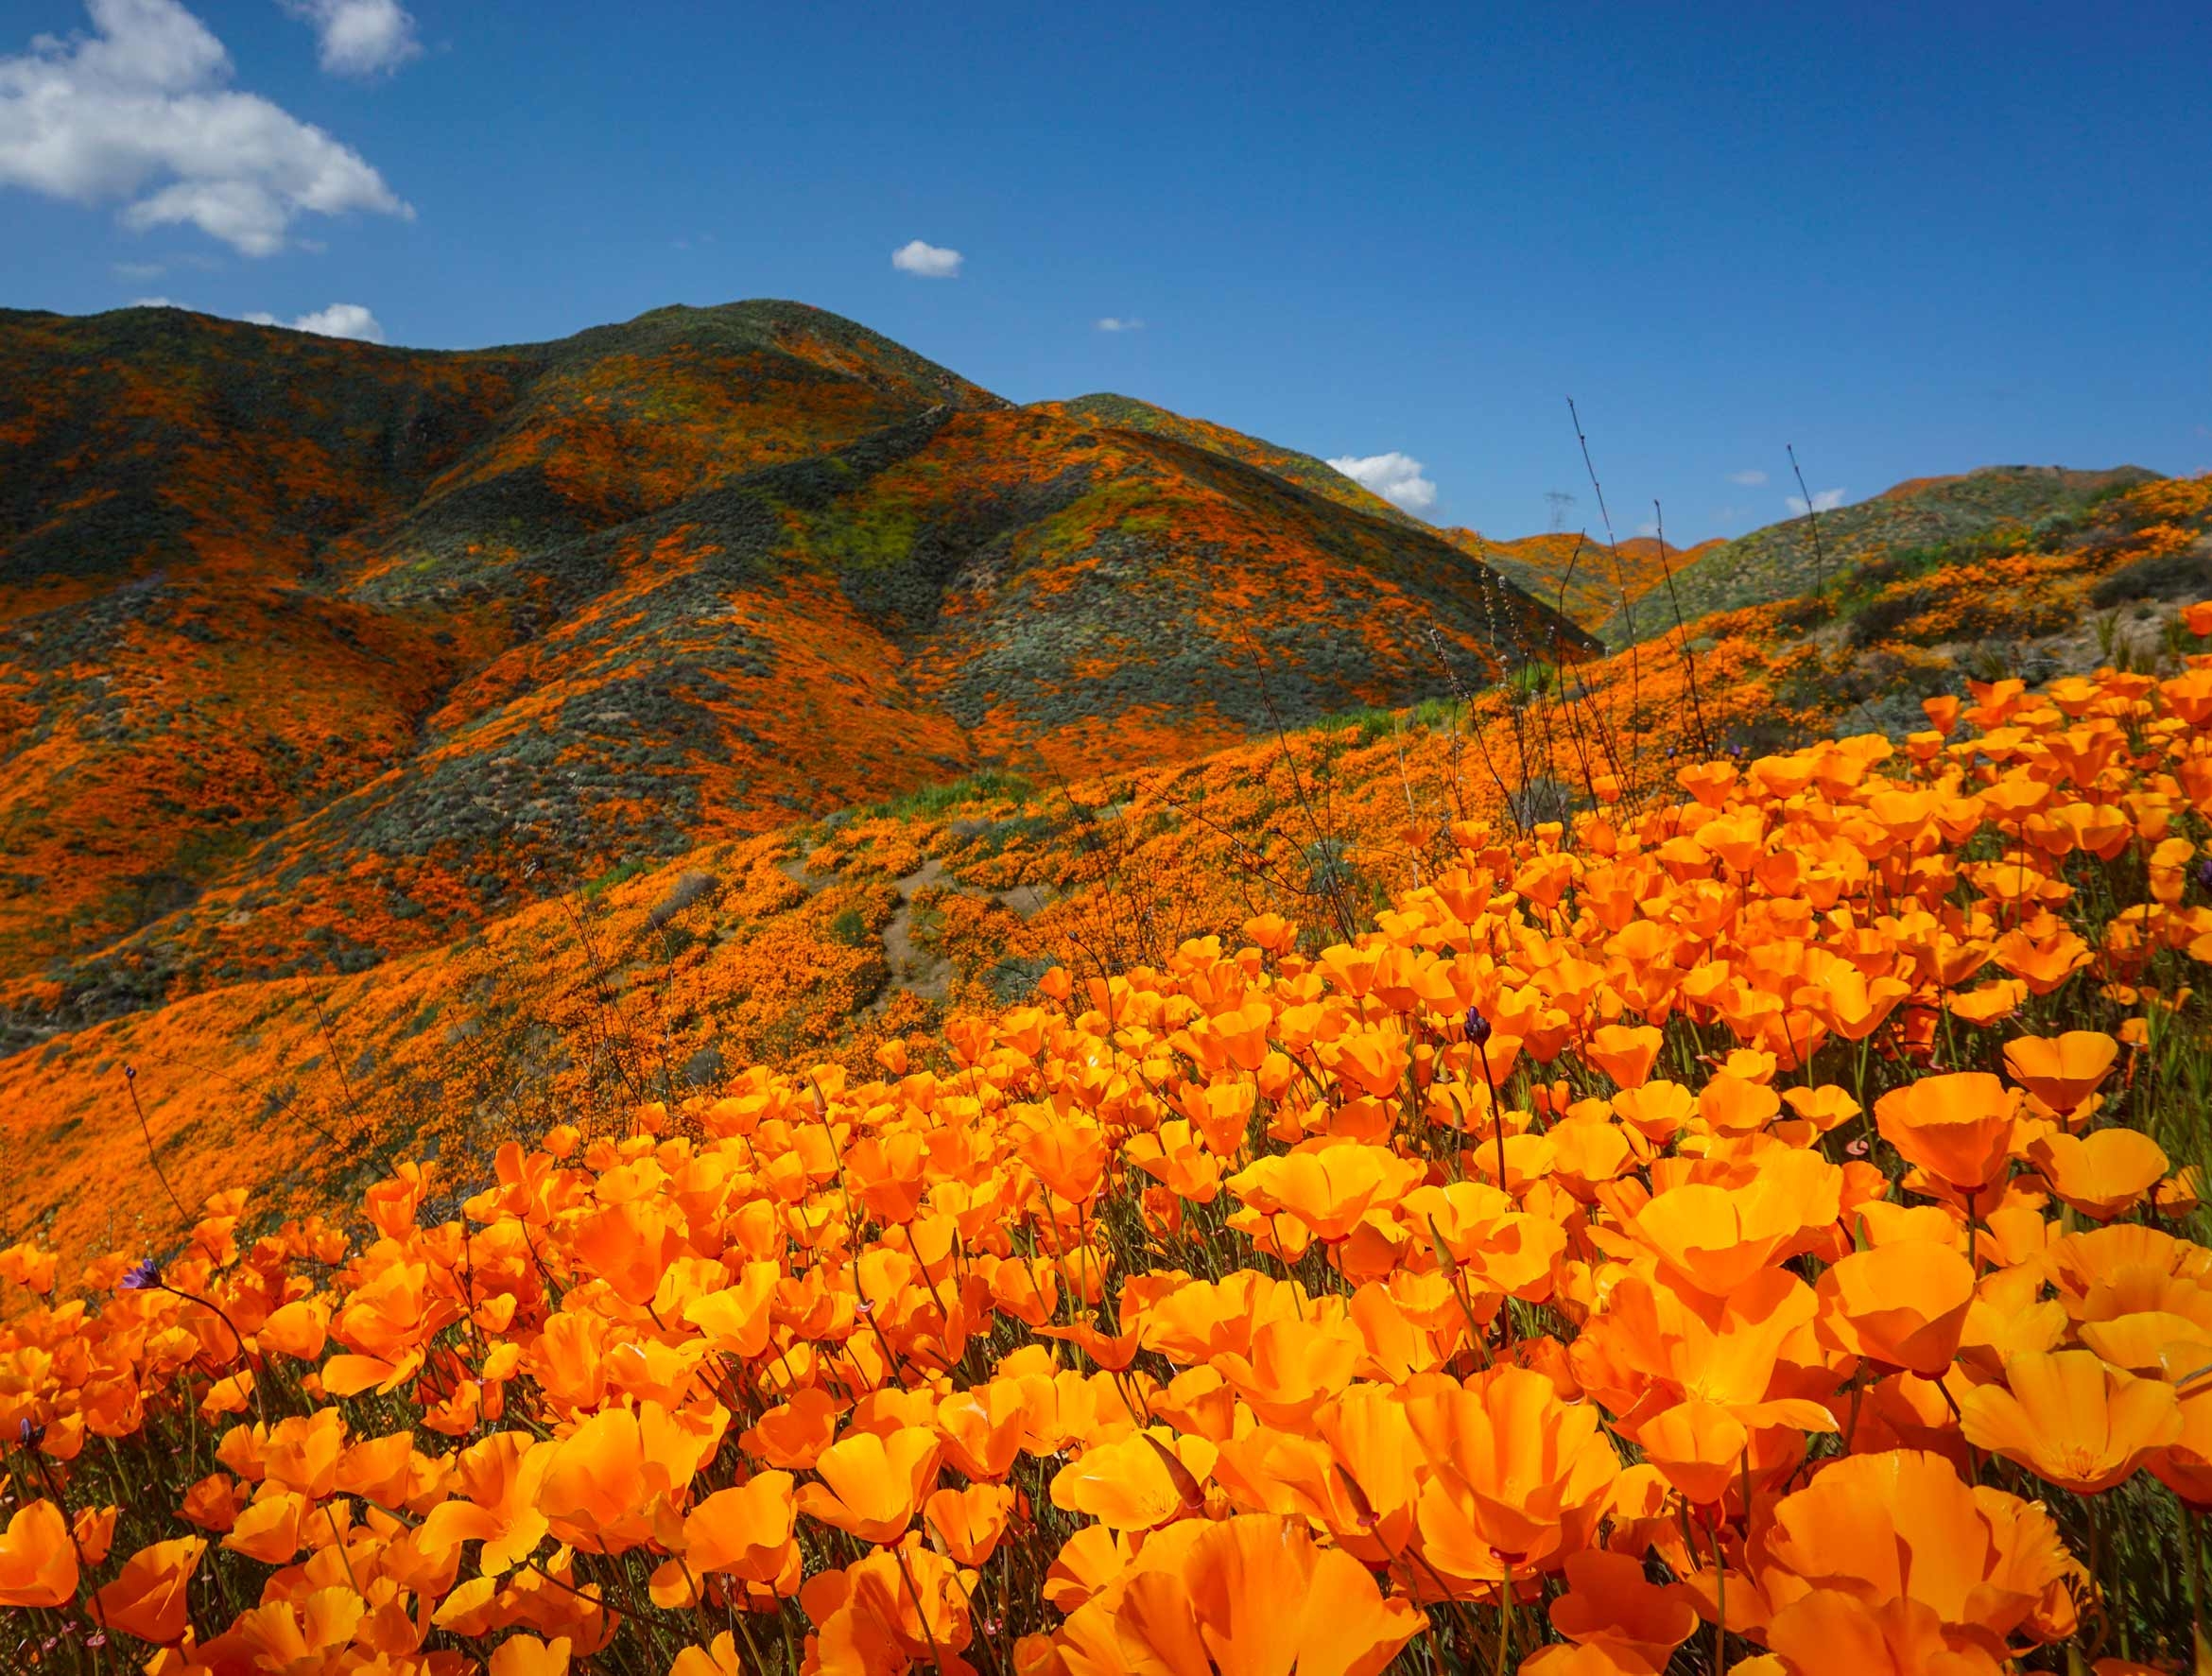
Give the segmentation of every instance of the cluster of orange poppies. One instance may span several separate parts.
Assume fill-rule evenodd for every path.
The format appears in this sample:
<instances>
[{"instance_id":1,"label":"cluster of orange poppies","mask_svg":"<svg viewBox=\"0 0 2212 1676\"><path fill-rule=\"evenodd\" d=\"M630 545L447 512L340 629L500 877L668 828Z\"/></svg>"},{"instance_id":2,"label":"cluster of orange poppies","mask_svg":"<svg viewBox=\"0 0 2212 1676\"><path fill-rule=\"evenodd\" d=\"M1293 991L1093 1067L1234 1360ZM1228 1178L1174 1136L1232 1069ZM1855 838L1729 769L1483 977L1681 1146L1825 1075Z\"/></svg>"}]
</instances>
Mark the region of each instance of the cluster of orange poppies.
<instances>
[{"instance_id":1,"label":"cluster of orange poppies","mask_svg":"<svg viewBox=\"0 0 2212 1676\"><path fill-rule=\"evenodd\" d=\"M936 1069L887 1045L876 1079L748 1072L726 1097L638 1111L630 1132L506 1147L474 1196L440 1201L432 1168L407 1165L366 1192L363 1243L312 1220L251 1237L228 1194L161 1259L112 1253L61 1286L58 1257L28 1244L0 1252L0 1276L32 1296L0 1330L0 1419L9 1512L0 1556L0 1662L174 1675L737 1670L1339 1673L1517 1667L1549 1676L1699 1668L1779 1676L1996 1672L2038 1647L2116 1651L2098 1559L2064 1531L2059 1500L2170 1493L2194 1600L2196 1512L2212 1505L2212 1251L2191 1240L2198 1179L2162 1148L2164 1071L2203 1036L2179 976L2212 953L2212 907L2194 869L2212 798L2212 658L2172 679L2114 673L1927 702L1928 731L1684 769L1680 803L1599 807L1522 837L1460 824L1455 866L1425 877L1357 939L1317 949L1274 914L1110 977L1048 973L1036 1004L950 1025Z\"/></svg>"}]
</instances>

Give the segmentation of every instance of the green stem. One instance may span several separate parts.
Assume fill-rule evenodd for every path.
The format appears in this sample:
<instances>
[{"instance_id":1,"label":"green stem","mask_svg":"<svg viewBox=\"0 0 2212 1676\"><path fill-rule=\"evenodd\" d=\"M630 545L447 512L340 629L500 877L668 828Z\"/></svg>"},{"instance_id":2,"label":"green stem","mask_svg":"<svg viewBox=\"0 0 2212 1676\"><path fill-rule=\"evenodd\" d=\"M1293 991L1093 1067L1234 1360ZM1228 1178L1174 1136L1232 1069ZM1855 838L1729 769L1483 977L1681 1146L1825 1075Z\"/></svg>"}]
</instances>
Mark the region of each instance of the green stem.
<instances>
[{"instance_id":1,"label":"green stem","mask_svg":"<svg viewBox=\"0 0 2212 1676\"><path fill-rule=\"evenodd\" d=\"M1707 1527L1716 1575L1716 1618L1714 1633L1714 1676L1724 1676L1727 1667L1725 1652L1725 1569L1718 1535L1718 1521Z\"/></svg>"},{"instance_id":2,"label":"green stem","mask_svg":"<svg viewBox=\"0 0 2212 1676\"><path fill-rule=\"evenodd\" d=\"M1506 1676L1512 1633L1513 1604L1513 1581L1512 1564L1509 1560L1505 1564L1501 1597L1501 1616L1497 1652L1495 1667L1495 1676Z\"/></svg>"}]
</instances>

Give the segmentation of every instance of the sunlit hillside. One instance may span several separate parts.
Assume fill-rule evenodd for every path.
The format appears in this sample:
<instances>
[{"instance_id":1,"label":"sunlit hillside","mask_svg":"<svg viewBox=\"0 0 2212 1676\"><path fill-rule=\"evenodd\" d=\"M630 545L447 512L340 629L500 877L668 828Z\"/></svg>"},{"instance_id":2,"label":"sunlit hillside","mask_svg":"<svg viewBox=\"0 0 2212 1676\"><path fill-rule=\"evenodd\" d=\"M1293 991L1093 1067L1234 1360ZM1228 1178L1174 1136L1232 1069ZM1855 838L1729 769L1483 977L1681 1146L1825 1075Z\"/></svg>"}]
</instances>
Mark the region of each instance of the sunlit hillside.
<instances>
[{"instance_id":1,"label":"sunlit hillside","mask_svg":"<svg viewBox=\"0 0 2212 1676\"><path fill-rule=\"evenodd\" d=\"M5 820L0 1147L0 1665L185 1676L1262 1671L1782 1676L2176 1670L2202 1657L2198 1516L2212 1504L2212 1235L2203 1210L2212 1039L2212 479L2000 471L1904 485L1877 504L1792 524L1701 548L1429 530L1310 458L1116 396L1013 407L848 322L783 303L662 312L552 346L423 356L160 313L0 319L36 399L1 397Z\"/></svg>"},{"instance_id":2,"label":"sunlit hillside","mask_svg":"<svg viewBox=\"0 0 2212 1676\"><path fill-rule=\"evenodd\" d=\"M0 762L4 1040L36 1040L42 1011L85 1022L246 979L354 971L433 947L609 872L990 769L1070 776L1194 754L1361 704L1410 702L1449 677L1478 686L1530 660L1581 655L1594 642L1428 531L1178 440L1053 406L1016 408L849 321L792 303L664 310L554 344L458 355L384 350L156 309L91 318L0 315L0 428L9 458L0 518Z\"/></svg>"}]
</instances>

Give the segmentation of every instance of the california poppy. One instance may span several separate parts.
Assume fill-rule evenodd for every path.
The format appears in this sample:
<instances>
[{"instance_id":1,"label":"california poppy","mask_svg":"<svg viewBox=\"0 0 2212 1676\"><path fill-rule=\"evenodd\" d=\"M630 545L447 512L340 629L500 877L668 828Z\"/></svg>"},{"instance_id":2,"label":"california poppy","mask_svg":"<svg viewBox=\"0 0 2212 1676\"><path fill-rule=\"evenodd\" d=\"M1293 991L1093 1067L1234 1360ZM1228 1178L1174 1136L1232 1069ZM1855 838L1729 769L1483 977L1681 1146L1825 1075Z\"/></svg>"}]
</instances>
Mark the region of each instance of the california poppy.
<instances>
[{"instance_id":1,"label":"california poppy","mask_svg":"<svg viewBox=\"0 0 2212 1676\"><path fill-rule=\"evenodd\" d=\"M2183 1423L2173 1388L2161 1381L2139 1378L2107 1365L2090 1351L2019 1354L2004 1363L2005 1384L1974 1386L1959 1398L1962 1428L1969 1442L2023 1464L2048 1481L2082 1495L2103 1492L2130 1477L2155 1451L2182 1436Z\"/></svg>"},{"instance_id":2,"label":"california poppy","mask_svg":"<svg viewBox=\"0 0 2212 1676\"><path fill-rule=\"evenodd\" d=\"M21 1508L10 1517L5 1533L0 1535L0 1605L43 1608L60 1607L75 1597L78 1581L78 1562L68 1524L60 1509L50 1500L41 1498Z\"/></svg>"},{"instance_id":3,"label":"california poppy","mask_svg":"<svg viewBox=\"0 0 2212 1676\"><path fill-rule=\"evenodd\" d=\"M1956 1354L1975 1293L1974 1268L1949 1244L1910 1238L1846 1255L1823 1273L1815 1290L1823 1305L1818 1325L1823 1336L1844 1352L1933 1378L1947 1371Z\"/></svg>"},{"instance_id":4,"label":"california poppy","mask_svg":"<svg viewBox=\"0 0 2212 1676\"><path fill-rule=\"evenodd\" d=\"M2005 1172L2013 1148L2017 1097L1988 1072L1961 1072L1924 1078L1882 1096L1875 1104L1878 1132L1908 1160L1963 1192L1977 1195Z\"/></svg>"}]
</instances>

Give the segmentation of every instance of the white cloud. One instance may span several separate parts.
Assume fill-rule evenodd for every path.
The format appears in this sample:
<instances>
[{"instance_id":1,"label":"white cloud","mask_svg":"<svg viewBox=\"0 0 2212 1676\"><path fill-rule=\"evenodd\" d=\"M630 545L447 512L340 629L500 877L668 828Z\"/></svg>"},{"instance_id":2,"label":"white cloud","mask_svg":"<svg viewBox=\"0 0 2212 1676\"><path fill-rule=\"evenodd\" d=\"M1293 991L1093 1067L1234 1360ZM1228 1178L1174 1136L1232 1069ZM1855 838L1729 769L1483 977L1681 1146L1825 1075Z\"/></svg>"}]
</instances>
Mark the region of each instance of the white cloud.
<instances>
[{"instance_id":1,"label":"white cloud","mask_svg":"<svg viewBox=\"0 0 2212 1676\"><path fill-rule=\"evenodd\" d=\"M1768 475L1764 471L1750 469L1727 474L1727 481L1737 485L1746 487L1755 487L1763 485L1768 481Z\"/></svg>"},{"instance_id":2,"label":"white cloud","mask_svg":"<svg viewBox=\"0 0 2212 1676\"><path fill-rule=\"evenodd\" d=\"M1433 506L1437 495L1437 486L1424 475L1422 462L1401 452L1393 451L1374 456L1331 458L1326 463L1405 510L1421 514Z\"/></svg>"},{"instance_id":3,"label":"white cloud","mask_svg":"<svg viewBox=\"0 0 2212 1676\"><path fill-rule=\"evenodd\" d=\"M1103 317L1095 321L1096 329L1101 332L1117 333L1143 330L1145 323L1141 319L1111 317Z\"/></svg>"},{"instance_id":4,"label":"white cloud","mask_svg":"<svg viewBox=\"0 0 2212 1676\"><path fill-rule=\"evenodd\" d=\"M1837 510L1844 503L1844 492L1840 487L1815 492L1811 497L1810 511L1825 511ZM1792 516L1806 516L1808 510L1806 500L1798 496L1788 496L1785 501Z\"/></svg>"},{"instance_id":5,"label":"white cloud","mask_svg":"<svg viewBox=\"0 0 2212 1676\"><path fill-rule=\"evenodd\" d=\"M412 218L413 212L357 152L262 97L228 89L233 65L220 42L177 0L86 0L95 33L34 37L25 54L0 59L0 183L85 204L123 199L122 223L134 230L188 224L249 255L265 256L283 250L296 216L366 211Z\"/></svg>"},{"instance_id":6,"label":"white cloud","mask_svg":"<svg viewBox=\"0 0 2212 1676\"><path fill-rule=\"evenodd\" d=\"M129 306L136 308L181 308L185 306L164 296L158 296L136 297Z\"/></svg>"},{"instance_id":7,"label":"white cloud","mask_svg":"<svg viewBox=\"0 0 2212 1676\"><path fill-rule=\"evenodd\" d=\"M266 312L250 313L239 318L251 323L271 326L288 325L292 330L327 337L381 344L386 341L384 330L368 307L354 303L337 302L285 322Z\"/></svg>"},{"instance_id":8,"label":"white cloud","mask_svg":"<svg viewBox=\"0 0 2212 1676\"><path fill-rule=\"evenodd\" d=\"M415 19L395 0L280 0L286 11L312 24L318 33L320 64L326 73L363 77L392 71L423 52L415 34Z\"/></svg>"},{"instance_id":9,"label":"white cloud","mask_svg":"<svg viewBox=\"0 0 2212 1676\"><path fill-rule=\"evenodd\" d=\"M916 238L892 252L891 263L894 268L919 277L938 279L959 277L963 261L962 253L955 250L934 246Z\"/></svg>"},{"instance_id":10,"label":"white cloud","mask_svg":"<svg viewBox=\"0 0 2212 1676\"><path fill-rule=\"evenodd\" d=\"M1637 526L1638 534L1647 538L1655 538L1661 533L1661 526L1654 521L1645 521Z\"/></svg>"}]
</instances>

